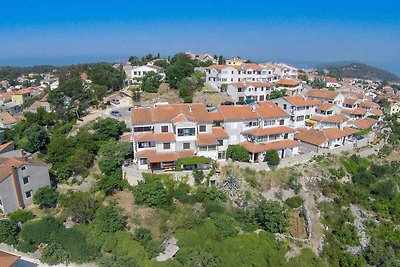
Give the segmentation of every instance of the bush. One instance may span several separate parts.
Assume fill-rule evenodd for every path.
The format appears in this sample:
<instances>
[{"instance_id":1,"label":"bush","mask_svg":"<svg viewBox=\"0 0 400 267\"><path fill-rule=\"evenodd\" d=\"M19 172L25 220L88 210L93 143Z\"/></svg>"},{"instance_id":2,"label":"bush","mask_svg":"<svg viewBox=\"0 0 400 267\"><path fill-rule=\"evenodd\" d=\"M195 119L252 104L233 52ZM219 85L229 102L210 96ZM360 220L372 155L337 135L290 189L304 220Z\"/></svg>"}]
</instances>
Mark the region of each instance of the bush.
<instances>
[{"instance_id":1,"label":"bush","mask_svg":"<svg viewBox=\"0 0 400 267\"><path fill-rule=\"evenodd\" d=\"M60 204L67 209L65 211L66 215L70 217L74 221L78 223L87 223L91 222L94 216L96 210L97 204L95 199L87 192L79 192L69 191L68 193L60 195Z\"/></svg>"},{"instance_id":2,"label":"bush","mask_svg":"<svg viewBox=\"0 0 400 267\"><path fill-rule=\"evenodd\" d=\"M204 174L202 170L198 170L197 168L194 168L192 173L193 173L194 180L197 185L199 185L203 182L204 178Z\"/></svg>"},{"instance_id":3,"label":"bush","mask_svg":"<svg viewBox=\"0 0 400 267\"><path fill-rule=\"evenodd\" d=\"M303 203L303 199L299 196L295 196L291 198L289 198L285 201L286 205L287 205L291 208L293 209L296 208L300 207Z\"/></svg>"},{"instance_id":4,"label":"bush","mask_svg":"<svg viewBox=\"0 0 400 267\"><path fill-rule=\"evenodd\" d=\"M22 223L22 224L36 217L34 215L32 212L23 210L21 209L19 209L14 212L9 214L8 216L11 221L18 223Z\"/></svg>"},{"instance_id":5,"label":"bush","mask_svg":"<svg viewBox=\"0 0 400 267\"><path fill-rule=\"evenodd\" d=\"M94 220L94 225L96 229L97 230L102 233L108 232L112 233L118 231L123 230L125 226L125 221L120 211L117 207L113 206L107 206L105 207L100 207L96 212Z\"/></svg>"},{"instance_id":6,"label":"bush","mask_svg":"<svg viewBox=\"0 0 400 267\"><path fill-rule=\"evenodd\" d=\"M150 240L151 242L151 233L149 229L143 228L139 228L135 230L133 237L134 239L143 244L147 244Z\"/></svg>"},{"instance_id":7,"label":"bush","mask_svg":"<svg viewBox=\"0 0 400 267\"><path fill-rule=\"evenodd\" d=\"M167 176L152 174L148 174L144 173L143 175L144 181L139 182L138 185L133 188L133 192L135 196L135 202L140 205L141 204L146 204L150 206L161 207L166 207L172 205L172 198L168 196L168 193L163 183L162 178Z\"/></svg>"},{"instance_id":8,"label":"bush","mask_svg":"<svg viewBox=\"0 0 400 267\"><path fill-rule=\"evenodd\" d=\"M22 241L26 243L25 247L33 249L31 252L35 250L40 243L50 243L52 234L56 232L61 226L58 222L55 221L53 217L45 217L39 220L29 222L23 225L19 236Z\"/></svg>"},{"instance_id":9,"label":"bush","mask_svg":"<svg viewBox=\"0 0 400 267\"><path fill-rule=\"evenodd\" d=\"M288 225L288 218L289 216L287 210L281 206L279 202L272 201L262 202L259 206L257 206L254 212L254 217L256 221L263 229L272 233L281 233L285 230Z\"/></svg>"},{"instance_id":10,"label":"bush","mask_svg":"<svg viewBox=\"0 0 400 267\"><path fill-rule=\"evenodd\" d=\"M55 187L48 186L44 186L44 187L38 189L35 193L33 197L33 203L39 205L40 208L48 208L55 207L57 203L58 197L58 193Z\"/></svg>"},{"instance_id":11,"label":"bush","mask_svg":"<svg viewBox=\"0 0 400 267\"><path fill-rule=\"evenodd\" d=\"M269 150L271 151L267 151L265 155L265 159L264 160L271 166L275 166L279 165L280 161L280 158L276 150Z\"/></svg>"},{"instance_id":12,"label":"bush","mask_svg":"<svg viewBox=\"0 0 400 267\"><path fill-rule=\"evenodd\" d=\"M233 161L248 162L250 159L250 152L244 147L240 145L229 145L227 150L226 155L227 158L231 158Z\"/></svg>"},{"instance_id":13,"label":"bush","mask_svg":"<svg viewBox=\"0 0 400 267\"><path fill-rule=\"evenodd\" d=\"M204 207L207 215L209 216L214 213L216 214L220 214L224 212L224 207L221 205L216 201L207 201L204 203Z\"/></svg>"},{"instance_id":14,"label":"bush","mask_svg":"<svg viewBox=\"0 0 400 267\"><path fill-rule=\"evenodd\" d=\"M12 244L16 244L16 237L18 233L18 227L17 223L9 220L4 219L6 220L0 220L0 243L4 243L12 245Z\"/></svg>"}]
</instances>

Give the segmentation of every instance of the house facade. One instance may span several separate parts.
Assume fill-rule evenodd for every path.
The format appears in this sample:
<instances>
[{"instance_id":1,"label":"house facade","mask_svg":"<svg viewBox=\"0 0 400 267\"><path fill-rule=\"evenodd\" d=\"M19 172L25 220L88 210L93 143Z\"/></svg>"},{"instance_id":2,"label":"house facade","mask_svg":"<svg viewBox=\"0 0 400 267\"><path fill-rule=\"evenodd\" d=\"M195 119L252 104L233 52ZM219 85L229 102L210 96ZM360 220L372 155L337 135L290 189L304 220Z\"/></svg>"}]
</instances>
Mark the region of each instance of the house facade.
<instances>
[{"instance_id":1,"label":"house facade","mask_svg":"<svg viewBox=\"0 0 400 267\"><path fill-rule=\"evenodd\" d=\"M253 101L263 101L268 100L271 93L274 89L274 84L269 82L240 82L238 83L233 83L228 85L227 90L227 94L235 101L244 102L249 99Z\"/></svg>"},{"instance_id":2,"label":"house facade","mask_svg":"<svg viewBox=\"0 0 400 267\"><path fill-rule=\"evenodd\" d=\"M316 107L320 104L320 102L307 98L303 96L288 96L286 97L280 98L272 100L275 104L285 111L290 115L289 126L297 128L306 126L306 121L315 115L316 111Z\"/></svg>"},{"instance_id":3,"label":"house facade","mask_svg":"<svg viewBox=\"0 0 400 267\"><path fill-rule=\"evenodd\" d=\"M282 158L298 154L298 142L293 141L294 130L288 126L290 116L284 111L271 102L267 101L259 105L247 106L219 106L214 112L209 112L203 104L190 104L157 105L152 107L132 109L132 136L134 159L138 169L150 169L155 170L172 168L176 165L177 159L196 156L204 156L216 160L226 160L226 151L229 145L241 145L249 149L253 161L263 160L263 155L269 150L276 150Z\"/></svg>"},{"instance_id":4,"label":"house facade","mask_svg":"<svg viewBox=\"0 0 400 267\"><path fill-rule=\"evenodd\" d=\"M35 193L40 188L50 184L50 179L48 170L48 166L44 163L27 157L12 157L10 158L0 158L0 209L5 213L9 213L14 211L19 208L23 208L31 204Z\"/></svg>"}]
</instances>

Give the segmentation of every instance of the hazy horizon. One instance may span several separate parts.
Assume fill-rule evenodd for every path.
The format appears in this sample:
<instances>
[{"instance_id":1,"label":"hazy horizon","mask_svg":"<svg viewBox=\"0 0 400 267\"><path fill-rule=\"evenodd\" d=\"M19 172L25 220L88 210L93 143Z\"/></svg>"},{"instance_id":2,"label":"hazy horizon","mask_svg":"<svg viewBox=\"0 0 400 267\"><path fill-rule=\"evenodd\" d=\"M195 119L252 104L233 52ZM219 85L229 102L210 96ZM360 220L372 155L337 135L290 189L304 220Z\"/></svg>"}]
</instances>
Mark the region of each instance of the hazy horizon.
<instances>
[{"instance_id":1,"label":"hazy horizon","mask_svg":"<svg viewBox=\"0 0 400 267\"><path fill-rule=\"evenodd\" d=\"M319 62L354 61L366 63L400 75L400 15L397 11L400 4L395 1L376 2L359 0L322 3L314 0L303 2L289 0L284 2L223 0L217 2L208 0L198 1L126 1L80 1L72 0L68 2L24 1L23 5L10 2L2 3L3 14L0 18L0 65L62 65L87 62L110 61L125 61L131 55L143 55L149 53L165 55L172 55L180 51L192 51L198 53L213 53L226 56L238 55L255 61L276 60L291 62Z\"/></svg>"}]
</instances>

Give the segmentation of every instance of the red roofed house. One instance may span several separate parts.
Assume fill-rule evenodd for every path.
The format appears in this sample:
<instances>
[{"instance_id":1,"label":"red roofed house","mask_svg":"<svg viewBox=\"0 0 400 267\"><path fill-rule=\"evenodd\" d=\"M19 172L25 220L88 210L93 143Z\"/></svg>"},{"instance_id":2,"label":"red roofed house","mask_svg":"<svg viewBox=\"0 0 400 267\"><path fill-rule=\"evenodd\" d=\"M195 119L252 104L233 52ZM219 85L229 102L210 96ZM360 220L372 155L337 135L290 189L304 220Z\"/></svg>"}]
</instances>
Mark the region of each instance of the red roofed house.
<instances>
[{"instance_id":1,"label":"red roofed house","mask_svg":"<svg viewBox=\"0 0 400 267\"><path fill-rule=\"evenodd\" d=\"M268 100L271 93L274 89L274 85L269 82L248 82L243 82L228 84L227 93L235 102L243 102L249 99L256 101L263 101Z\"/></svg>"}]
</instances>

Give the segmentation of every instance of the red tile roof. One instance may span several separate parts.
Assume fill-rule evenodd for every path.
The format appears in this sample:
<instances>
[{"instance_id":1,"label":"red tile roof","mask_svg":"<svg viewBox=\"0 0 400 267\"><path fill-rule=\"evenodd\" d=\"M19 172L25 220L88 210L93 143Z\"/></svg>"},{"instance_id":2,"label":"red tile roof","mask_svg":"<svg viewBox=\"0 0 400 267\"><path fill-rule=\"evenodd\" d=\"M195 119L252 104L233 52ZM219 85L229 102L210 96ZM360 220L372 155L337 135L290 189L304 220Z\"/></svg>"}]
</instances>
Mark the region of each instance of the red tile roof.
<instances>
[{"instance_id":1,"label":"red tile roof","mask_svg":"<svg viewBox=\"0 0 400 267\"><path fill-rule=\"evenodd\" d=\"M325 90L319 89L313 89L309 91L308 91L306 95L312 98L327 99L332 100L336 98L340 93L336 91Z\"/></svg>"},{"instance_id":2,"label":"red tile roof","mask_svg":"<svg viewBox=\"0 0 400 267\"><path fill-rule=\"evenodd\" d=\"M336 123L340 123L341 122L349 120L347 119L349 118L343 115L340 114L338 115L323 116L317 115L313 116L311 119L318 122Z\"/></svg>"},{"instance_id":3,"label":"red tile roof","mask_svg":"<svg viewBox=\"0 0 400 267\"><path fill-rule=\"evenodd\" d=\"M271 150L283 149L286 148L295 147L300 145L299 142L292 140L280 140L282 141L277 141L264 144L255 143L251 143L247 141L244 142L240 144L252 153L258 153Z\"/></svg>"},{"instance_id":4,"label":"red tile roof","mask_svg":"<svg viewBox=\"0 0 400 267\"><path fill-rule=\"evenodd\" d=\"M181 115L188 119L192 119L198 122L206 122L211 121L207 111L204 105L199 103L195 103L193 104L175 104L161 105L153 107L147 108L138 108L132 109L132 124L142 124L160 122L171 122L173 119L178 120L177 116Z\"/></svg>"},{"instance_id":5,"label":"red tile roof","mask_svg":"<svg viewBox=\"0 0 400 267\"><path fill-rule=\"evenodd\" d=\"M292 86L296 86L300 84L301 84L301 80L297 79L287 79L283 78L279 80L275 82L275 83L279 85Z\"/></svg>"},{"instance_id":6,"label":"red tile roof","mask_svg":"<svg viewBox=\"0 0 400 267\"><path fill-rule=\"evenodd\" d=\"M367 112L367 110L363 108L359 107L360 108L350 109L343 109L342 108L341 113L355 115L365 115Z\"/></svg>"},{"instance_id":7,"label":"red tile roof","mask_svg":"<svg viewBox=\"0 0 400 267\"><path fill-rule=\"evenodd\" d=\"M136 134L134 137L135 142L147 142L154 141L158 143L169 142L175 142L176 138L174 133L142 133L140 134Z\"/></svg>"},{"instance_id":8,"label":"red tile roof","mask_svg":"<svg viewBox=\"0 0 400 267\"><path fill-rule=\"evenodd\" d=\"M319 104L321 102L318 102L318 101L303 97L304 96L288 96L283 98L291 104L297 107L310 106L315 106Z\"/></svg>"},{"instance_id":9,"label":"red tile roof","mask_svg":"<svg viewBox=\"0 0 400 267\"><path fill-rule=\"evenodd\" d=\"M321 130L313 129L312 129L305 131L299 132L299 133L295 135L295 139L307 143L319 146L326 142L327 141L336 139L351 135L359 131L346 127L344 127L343 130L338 128L329 128Z\"/></svg>"},{"instance_id":10,"label":"red tile roof","mask_svg":"<svg viewBox=\"0 0 400 267\"><path fill-rule=\"evenodd\" d=\"M371 118L364 118L366 119L355 120L348 123L350 125L355 127L359 129L367 129L375 125L375 124L379 121Z\"/></svg>"},{"instance_id":11,"label":"red tile roof","mask_svg":"<svg viewBox=\"0 0 400 267\"><path fill-rule=\"evenodd\" d=\"M9 267L14 266L14 265L21 257L17 255L16 255L3 251L0 250L0 266L3 267Z\"/></svg>"}]
</instances>

